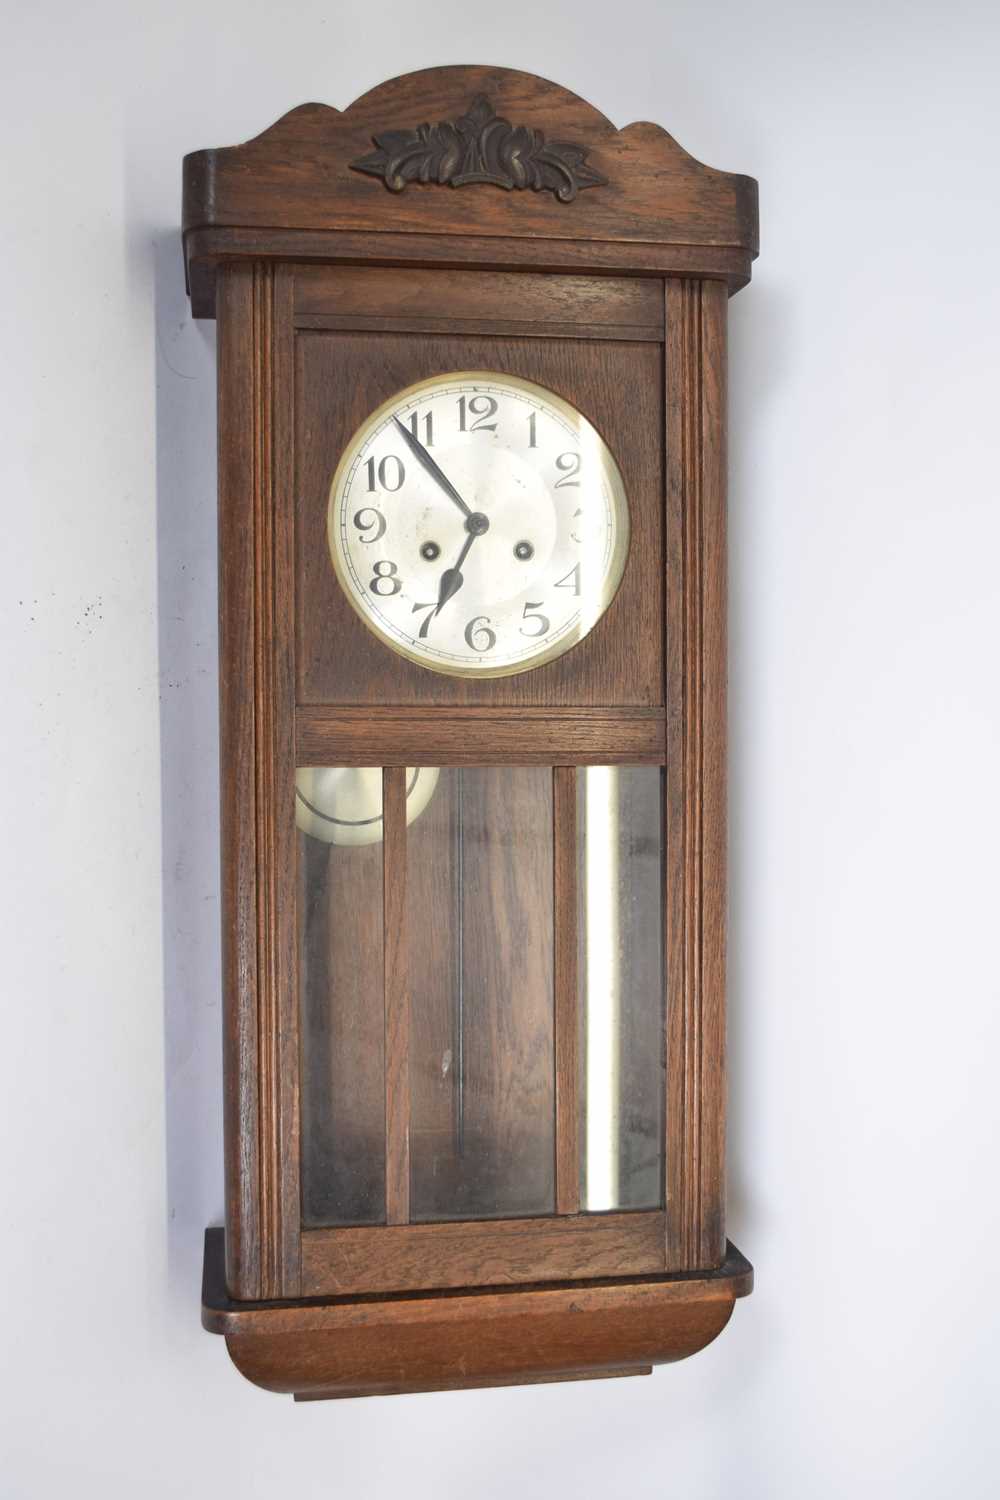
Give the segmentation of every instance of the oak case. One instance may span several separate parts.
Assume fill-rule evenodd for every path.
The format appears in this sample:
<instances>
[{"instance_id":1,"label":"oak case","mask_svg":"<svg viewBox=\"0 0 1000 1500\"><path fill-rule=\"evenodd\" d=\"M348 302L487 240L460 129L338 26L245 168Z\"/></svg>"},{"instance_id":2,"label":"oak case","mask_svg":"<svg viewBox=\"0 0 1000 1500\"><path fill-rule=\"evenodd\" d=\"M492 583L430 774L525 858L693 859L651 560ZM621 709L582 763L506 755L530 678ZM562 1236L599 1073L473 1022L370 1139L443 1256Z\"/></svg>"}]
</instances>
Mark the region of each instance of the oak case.
<instances>
[{"instance_id":1,"label":"oak case","mask_svg":"<svg viewBox=\"0 0 1000 1500\"><path fill-rule=\"evenodd\" d=\"M195 312L218 317L223 939L225 998L226 1232L207 1235L204 1318L251 1380L302 1398L633 1373L700 1348L723 1327L751 1272L724 1232L725 748L725 360L727 296L747 280L757 232L754 184L700 166L654 126L615 127L573 94L524 73L453 67L393 80L343 113L306 105L246 146L191 156L185 162L185 247ZM329 480L346 443L367 414L396 391L429 375L466 368L505 371L547 387L579 408L604 437L624 473L633 537L622 586L602 621L569 653L526 674L475 681L432 674L388 650L366 631L336 584L323 540ZM563 914L553 948L553 1211L535 1219L409 1223L412 1017L408 1003L405 855L405 766L551 767L554 912ZM661 1207L637 1212L583 1215L574 1186L577 1177L573 767L612 764L663 766L666 1080L666 1164ZM384 1014L366 1019L384 1093L384 1225L313 1229L301 1198L303 1089L312 1085L301 1047L298 942L303 880L288 803L296 766L384 766L385 832L381 857ZM384 131L457 118L479 94L501 115L554 141L577 141L599 181L560 203L554 191L416 182L395 193L359 162Z\"/></svg>"}]
</instances>

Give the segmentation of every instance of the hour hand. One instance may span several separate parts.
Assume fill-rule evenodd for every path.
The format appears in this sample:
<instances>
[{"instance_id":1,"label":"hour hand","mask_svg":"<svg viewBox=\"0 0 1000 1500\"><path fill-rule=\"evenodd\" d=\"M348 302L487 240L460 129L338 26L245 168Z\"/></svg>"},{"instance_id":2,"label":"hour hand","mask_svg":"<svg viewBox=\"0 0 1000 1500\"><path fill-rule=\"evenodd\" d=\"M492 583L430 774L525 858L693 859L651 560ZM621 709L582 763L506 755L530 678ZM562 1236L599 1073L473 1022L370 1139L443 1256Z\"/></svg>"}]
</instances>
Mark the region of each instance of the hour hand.
<instances>
[{"instance_id":1,"label":"hour hand","mask_svg":"<svg viewBox=\"0 0 1000 1500\"><path fill-rule=\"evenodd\" d=\"M445 570L442 574L439 586L439 595L434 614L438 614L448 600L456 594L463 585L464 579L461 569L463 563L476 537L476 533L469 533L454 566Z\"/></svg>"},{"instance_id":2,"label":"hour hand","mask_svg":"<svg viewBox=\"0 0 1000 1500\"><path fill-rule=\"evenodd\" d=\"M470 508L426 449L408 428L394 415L393 420L400 434L416 459L435 480L452 501L459 507L465 516L469 517L472 513Z\"/></svg>"}]
</instances>

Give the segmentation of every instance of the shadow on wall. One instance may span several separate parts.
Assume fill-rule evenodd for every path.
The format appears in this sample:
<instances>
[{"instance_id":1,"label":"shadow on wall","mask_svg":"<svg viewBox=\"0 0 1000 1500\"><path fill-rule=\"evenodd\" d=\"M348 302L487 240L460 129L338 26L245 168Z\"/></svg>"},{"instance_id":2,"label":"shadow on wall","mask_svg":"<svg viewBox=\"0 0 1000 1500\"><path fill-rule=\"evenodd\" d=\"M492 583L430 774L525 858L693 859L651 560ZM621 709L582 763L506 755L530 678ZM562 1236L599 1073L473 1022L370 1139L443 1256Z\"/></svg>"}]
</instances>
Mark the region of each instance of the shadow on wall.
<instances>
[{"instance_id":1,"label":"shadow on wall","mask_svg":"<svg viewBox=\"0 0 1000 1500\"><path fill-rule=\"evenodd\" d=\"M769 855L768 831L759 815L761 785L773 771L761 757L763 740L759 686L766 676L760 621L766 612L758 593L760 578L771 576L755 562L757 539L765 519L753 509L765 501L754 475L766 469L756 461L772 399L784 381L785 352L792 344L786 305L761 274L759 264L754 282L730 303L729 324L728 532L729 544L729 835L728 1027L727 1223L729 1235L753 1263L756 1239L765 1233L766 1208L756 1195L754 1133L762 1102L754 1093L752 1080L768 1074L754 1062L765 1030L763 1010L768 998L755 984L757 965L755 937L762 923L756 902L768 883L760 877Z\"/></svg>"},{"instance_id":2,"label":"shadow on wall","mask_svg":"<svg viewBox=\"0 0 1000 1500\"><path fill-rule=\"evenodd\" d=\"M185 287L181 240L175 228L153 236L156 336L156 433L159 687L161 751L164 1032L169 1293L196 1320L204 1226L222 1221L221 989L219 923L215 326L192 319Z\"/></svg>"}]
</instances>

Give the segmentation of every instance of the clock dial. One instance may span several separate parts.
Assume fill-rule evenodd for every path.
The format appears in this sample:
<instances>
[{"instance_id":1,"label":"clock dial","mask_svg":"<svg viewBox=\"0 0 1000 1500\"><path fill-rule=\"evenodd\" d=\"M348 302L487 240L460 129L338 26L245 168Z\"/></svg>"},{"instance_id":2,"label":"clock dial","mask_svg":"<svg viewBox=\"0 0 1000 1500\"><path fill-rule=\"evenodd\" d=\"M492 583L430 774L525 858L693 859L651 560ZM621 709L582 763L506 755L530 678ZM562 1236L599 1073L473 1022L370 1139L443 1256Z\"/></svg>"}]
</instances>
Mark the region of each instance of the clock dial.
<instances>
[{"instance_id":1,"label":"clock dial","mask_svg":"<svg viewBox=\"0 0 1000 1500\"><path fill-rule=\"evenodd\" d=\"M620 472L607 446L587 419L554 393L512 376L482 372L446 374L406 388L372 414L355 435L341 459L331 485L328 519L329 546L338 581L370 630L393 650L434 671L468 677L494 677L529 670L567 651L591 630L611 603L621 579L629 543L628 505Z\"/></svg>"}]
</instances>

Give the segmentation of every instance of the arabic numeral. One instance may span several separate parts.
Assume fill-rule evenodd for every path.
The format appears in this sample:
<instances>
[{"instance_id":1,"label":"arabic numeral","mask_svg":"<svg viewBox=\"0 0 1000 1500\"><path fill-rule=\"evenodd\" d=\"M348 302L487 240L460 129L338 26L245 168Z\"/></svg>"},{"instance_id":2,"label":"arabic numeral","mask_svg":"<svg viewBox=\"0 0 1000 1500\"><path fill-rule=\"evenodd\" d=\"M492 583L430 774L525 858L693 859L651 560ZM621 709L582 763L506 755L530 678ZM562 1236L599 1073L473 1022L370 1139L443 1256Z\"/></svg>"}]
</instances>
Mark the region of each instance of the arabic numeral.
<instances>
[{"instance_id":1,"label":"arabic numeral","mask_svg":"<svg viewBox=\"0 0 1000 1500\"><path fill-rule=\"evenodd\" d=\"M564 577L556 582L555 587L562 588L571 588L576 596L580 596L581 590L580 573L581 571L580 564L578 561L573 567Z\"/></svg>"},{"instance_id":2,"label":"arabic numeral","mask_svg":"<svg viewBox=\"0 0 1000 1500\"><path fill-rule=\"evenodd\" d=\"M528 448L535 448L537 445L537 412L533 411L528 416L529 439Z\"/></svg>"},{"instance_id":3,"label":"arabic numeral","mask_svg":"<svg viewBox=\"0 0 1000 1500\"><path fill-rule=\"evenodd\" d=\"M369 458L366 463L368 482L368 492L374 493L378 486L390 493L394 493L400 489L405 481L405 469L403 463L396 455L391 454L382 458L377 465L374 457Z\"/></svg>"},{"instance_id":4,"label":"arabic numeral","mask_svg":"<svg viewBox=\"0 0 1000 1500\"><path fill-rule=\"evenodd\" d=\"M424 639L428 636L429 626L432 619L437 612L437 601L431 601L424 603L416 603L412 605L411 614L424 610L428 612L422 621L420 629L418 633L420 639Z\"/></svg>"},{"instance_id":5,"label":"arabic numeral","mask_svg":"<svg viewBox=\"0 0 1000 1500\"><path fill-rule=\"evenodd\" d=\"M379 597L391 597L401 592L403 584L397 576L398 570L396 563L385 559L381 559L374 564L374 575L369 585L369 590ZM382 583L389 586L381 587Z\"/></svg>"},{"instance_id":6,"label":"arabic numeral","mask_svg":"<svg viewBox=\"0 0 1000 1500\"><path fill-rule=\"evenodd\" d=\"M556 467L562 472L563 477L557 480L554 488L571 487L579 487L579 479L575 476L579 474L581 463L580 455L568 452L559 456L556 460Z\"/></svg>"},{"instance_id":7,"label":"arabic numeral","mask_svg":"<svg viewBox=\"0 0 1000 1500\"><path fill-rule=\"evenodd\" d=\"M548 633L550 629L550 620L543 614L537 613L543 601L532 602L528 601L523 605L522 620L537 622L539 628L530 630L524 628L523 623L520 629L520 633L531 638L540 638Z\"/></svg>"},{"instance_id":8,"label":"arabic numeral","mask_svg":"<svg viewBox=\"0 0 1000 1500\"><path fill-rule=\"evenodd\" d=\"M433 447L433 412L428 412L423 416L424 428L424 434L423 443L425 447ZM419 425L420 415L415 409L407 420L414 440L420 441Z\"/></svg>"},{"instance_id":9,"label":"arabic numeral","mask_svg":"<svg viewBox=\"0 0 1000 1500\"><path fill-rule=\"evenodd\" d=\"M465 627L464 636L466 642L471 649L483 654L492 649L496 644L496 633L491 629L488 617L484 616L479 616L471 619Z\"/></svg>"},{"instance_id":10,"label":"arabic numeral","mask_svg":"<svg viewBox=\"0 0 1000 1500\"><path fill-rule=\"evenodd\" d=\"M484 394L467 399L464 395L458 398L459 412L459 428L460 432L496 431L497 424L489 420L497 414L498 404L494 398ZM473 418L471 427L467 425L469 416Z\"/></svg>"},{"instance_id":11,"label":"arabic numeral","mask_svg":"<svg viewBox=\"0 0 1000 1500\"><path fill-rule=\"evenodd\" d=\"M379 540L385 534L387 522L384 516L372 507L364 507L354 514L353 523L360 532L373 532L374 534L361 536L362 543L369 544Z\"/></svg>"}]
</instances>

